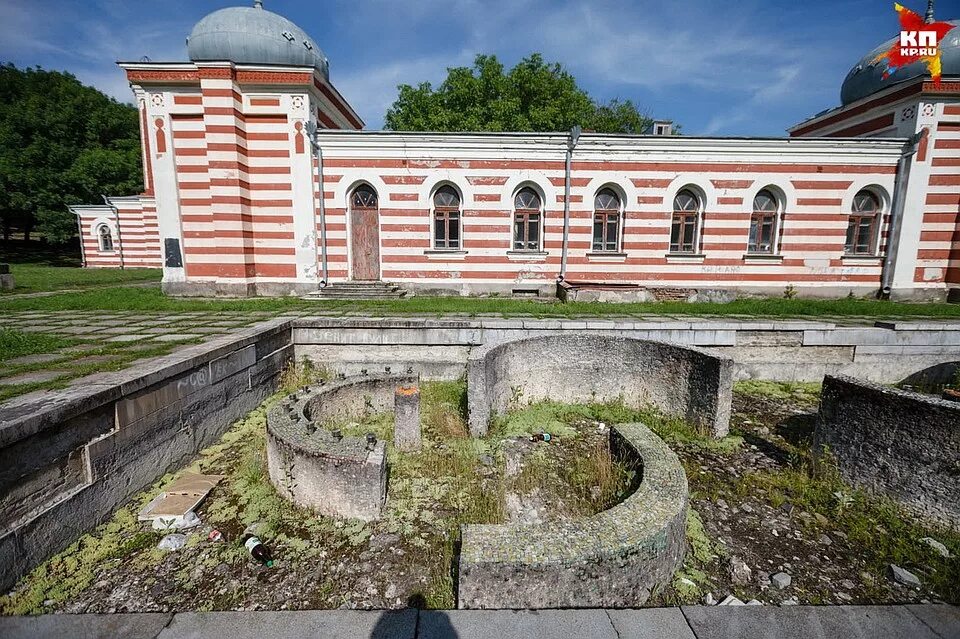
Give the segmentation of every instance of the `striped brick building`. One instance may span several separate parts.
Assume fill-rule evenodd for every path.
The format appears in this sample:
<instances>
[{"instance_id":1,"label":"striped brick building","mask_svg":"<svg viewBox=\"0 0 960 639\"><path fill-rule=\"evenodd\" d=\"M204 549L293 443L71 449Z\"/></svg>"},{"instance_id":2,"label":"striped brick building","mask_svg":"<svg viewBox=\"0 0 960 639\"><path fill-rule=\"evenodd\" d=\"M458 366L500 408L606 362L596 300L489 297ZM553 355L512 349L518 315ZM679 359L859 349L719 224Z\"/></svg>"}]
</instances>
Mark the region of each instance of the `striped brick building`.
<instances>
[{"instance_id":1,"label":"striped brick building","mask_svg":"<svg viewBox=\"0 0 960 639\"><path fill-rule=\"evenodd\" d=\"M559 291L581 299L601 297L724 299L736 294L865 295L886 291L896 297L944 298L952 287L960 290L960 29L953 29L941 44L944 78L938 86L916 64L883 79L869 53L849 74L842 93L843 105L794 126L786 138L706 138L669 135L669 126L657 127L652 135L423 133L363 131L363 122L330 81L327 61L315 43L293 23L258 6L217 11L197 23L188 41L189 63L122 63L141 113L145 193L134 198L112 198L104 205L76 207L87 266L164 266L164 289L173 294L282 295L306 293L343 282L392 282L412 291L554 295Z\"/></svg>"}]
</instances>

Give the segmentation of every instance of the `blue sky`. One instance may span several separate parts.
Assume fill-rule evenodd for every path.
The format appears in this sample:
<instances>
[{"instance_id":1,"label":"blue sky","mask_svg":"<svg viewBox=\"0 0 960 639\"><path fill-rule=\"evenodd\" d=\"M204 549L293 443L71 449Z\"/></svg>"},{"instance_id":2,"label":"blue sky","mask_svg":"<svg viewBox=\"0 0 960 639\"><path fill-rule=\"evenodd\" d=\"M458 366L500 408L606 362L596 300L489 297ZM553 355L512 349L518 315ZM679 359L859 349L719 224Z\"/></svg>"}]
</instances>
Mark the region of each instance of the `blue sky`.
<instances>
[{"instance_id":1,"label":"blue sky","mask_svg":"<svg viewBox=\"0 0 960 639\"><path fill-rule=\"evenodd\" d=\"M785 128L839 102L839 88L846 73L864 53L899 31L892 0L840 0L719 2L711 0L668 0L625 2L602 0L413 0L406 2L379 0L264 0L264 7L290 18L313 36L330 59L332 81L364 118L369 128L379 128L400 83L441 82L448 66L469 65L476 53L495 53L509 66L530 52L541 51L548 60L561 62L596 99L630 98L653 116L675 119L689 135L784 135ZM123 74L113 61L137 60L146 55L156 62L186 60L185 38L194 23L210 11L247 2L238 0L0 0L0 60L70 71L83 81L127 102L132 99ZM937 18L960 18L960 0L937 2ZM925 1L906 0L905 5L922 13Z\"/></svg>"}]
</instances>

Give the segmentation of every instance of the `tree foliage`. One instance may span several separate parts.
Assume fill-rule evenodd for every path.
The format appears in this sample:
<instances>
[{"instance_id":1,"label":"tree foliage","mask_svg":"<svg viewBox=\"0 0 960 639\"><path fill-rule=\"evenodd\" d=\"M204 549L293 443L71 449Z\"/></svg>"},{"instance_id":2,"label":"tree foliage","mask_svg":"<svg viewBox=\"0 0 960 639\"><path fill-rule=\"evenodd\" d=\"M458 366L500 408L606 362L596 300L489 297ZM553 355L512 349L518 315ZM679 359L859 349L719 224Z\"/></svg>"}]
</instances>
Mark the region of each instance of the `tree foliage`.
<instances>
[{"instance_id":1,"label":"tree foliage","mask_svg":"<svg viewBox=\"0 0 960 639\"><path fill-rule=\"evenodd\" d=\"M36 68L19 69L12 64L0 65L0 216L5 227L18 226L29 232L34 226L52 241L63 241L76 234L76 219L66 208L68 204L101 202L101 194L126 195L139 192L142 187L138 115L134 107L120 103L91 87L85 86L70 74Z\"/></svg>"},{"instance_id":2,"label":"tree foliage","mask_svg":"<svg viewBox=\"0 0 960 639\"><path fill-rule=\"evenodd\" d=\"M606 104L598 103L577 85L575 78L559 64L545 62L540 54L534 53L506 72L502 63L493 55L476 55L473 68L463 67L449 68L446 80L435 89L427 82L414 87L406 84L398 86L398 97L386 114L385 127L390 130L423 131L519 131L550 132L565 131L578 124L585 129L607 133L641 133L652 121L630 101L613 100Z\"/></svg>"}]
</instances>

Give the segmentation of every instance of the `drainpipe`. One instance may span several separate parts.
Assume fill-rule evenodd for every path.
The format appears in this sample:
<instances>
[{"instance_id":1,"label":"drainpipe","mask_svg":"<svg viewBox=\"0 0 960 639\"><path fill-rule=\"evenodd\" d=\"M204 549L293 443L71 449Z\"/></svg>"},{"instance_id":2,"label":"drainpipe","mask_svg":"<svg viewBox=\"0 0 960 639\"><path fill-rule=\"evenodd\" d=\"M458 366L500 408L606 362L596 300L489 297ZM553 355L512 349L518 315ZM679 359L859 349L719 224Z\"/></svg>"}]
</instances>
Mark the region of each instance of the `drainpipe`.
<instances>
[{"instance_id":1,"label":"drainpipe","mask_svg":"<svg viewBox=\"0 0 960 639\"><path fill-rule=\"evenodd\" d=\"M313 122L308 122L307 129L314 157L318 160L318 184L319 196L315 195L314 187L311 179L311 196L314 200L315 207L319 210L321 239L321 267L322 271L320 288L324 288L327 284L328 278L327 245L325 214L325 207L323 191L323 163L322 150L319 143L319 127ZM311 165L311 177L313 173Z\"/></svg>"},{"instance_id":2,"label":"drainpipe","mask_svg":"<svg viewBox=\"0 0 960 639\"><path fill-rule=\"evenodd\" d=\"M80 245L82 265L83 269L87 267L84 245L84 240L83 229L80 214L74 211L71 211L76 215L77 219L78 233L80 241Z\"/></svg>"},{"instance_id":3,"label":"drainpipe","mask_svg":"<svg viewBox=\"0 0 960 639\"><path fill-rule=\"evenodd\" d=\"M121 225L118 208L112 204L108 197L104 194L100 194L103 200L113 211L116 222L117 236L117 243L121 270L125 269L123 250L123 246L121 232Z\"/></svg>"},{"instance_id":4,"label":"drainpipe","mask_svg":"<svg viewBox=\"0 0 960 639\"><path fill-rule=\"evenodd\" d=\"M581 127L575 124L570 131L567 146L565 161L565 182L564 215L561 261L560 272L557 278L559 283L565 279L567 263L569 232L570 212L569 208L571 184L571 172L572 154L581 133Z\"/></svg>"},{"instance_id":5,"label":"drainpipe","mask_svg":"<svg viewBox=\"0 0 960 639\"><path fill-rule=\"evenodd\" d=\"M917 151L920 140L926 135L928 130L924 129L907 139L898 162L892 198L890 226L888 236L887 251L882 265L881 284L878 297L882 299L888 299L891 293L891 288L898 251L908 183L910 170L912 164L911 158Z\"/></svg>"}]
</instances>

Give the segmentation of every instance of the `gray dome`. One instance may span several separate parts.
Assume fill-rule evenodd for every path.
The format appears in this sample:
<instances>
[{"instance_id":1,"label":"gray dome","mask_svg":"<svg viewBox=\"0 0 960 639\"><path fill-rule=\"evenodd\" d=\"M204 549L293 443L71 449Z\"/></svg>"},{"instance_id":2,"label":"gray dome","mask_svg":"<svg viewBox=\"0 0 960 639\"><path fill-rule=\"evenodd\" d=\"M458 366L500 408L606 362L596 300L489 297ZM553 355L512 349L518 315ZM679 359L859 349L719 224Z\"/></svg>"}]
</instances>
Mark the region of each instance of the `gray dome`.
<instances>
[{"instance_id":1,"label":"gray dome","mask_svg":"<svg viewBox=\"0 0 960 639\"><path fill-rule=\"evenodd\" d=\"M328 77L328 60L314 41L299 27L284 17L256 6L223 8L208 15L196 24L187 40L189 58L193 61L230 61L241 64L258 64L315 67L324 77Z\"/></svg>"},{"instance_id":2,"label":"gray dome","mask_svg":"<svg viewBox=\"0 0 960 639\"><path fill-rule=\"evenodd\" d=\"M899 40L899 35L880 45L861 59L846 76L841 89L841 103L846 105L873 94L883 89L907 80L926 75L928 70L923 62L917 62L897 69L885 79L882 77L885 66L883 62L873 63L875 58L891 47ZM960 20L945 21L956 26L942 40L940 44L943 77L960 75L960 27Z\"/></svg>"}]
</instances>

